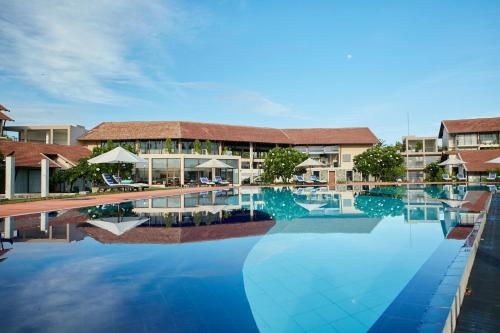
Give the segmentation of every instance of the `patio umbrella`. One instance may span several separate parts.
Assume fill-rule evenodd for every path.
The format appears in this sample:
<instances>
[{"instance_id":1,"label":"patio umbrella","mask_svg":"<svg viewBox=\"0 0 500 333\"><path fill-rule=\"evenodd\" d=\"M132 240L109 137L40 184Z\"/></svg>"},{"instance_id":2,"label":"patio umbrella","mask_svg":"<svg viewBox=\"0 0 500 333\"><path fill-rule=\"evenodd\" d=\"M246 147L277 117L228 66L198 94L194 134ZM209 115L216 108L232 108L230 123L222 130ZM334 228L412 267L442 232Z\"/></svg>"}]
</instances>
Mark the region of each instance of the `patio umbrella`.
<instances>
[{"instance_id":1,"label":"patio umbrella","mask_svg":"<svg viewBox=\"0 0 500 333\"><path fill-rule=\"evenodd\" d=\"M111 164L132 163L147 163L146 160L121 147L117 147L112 150L107 152L88 160L88 164ZM120 169L117 173L119 174Z\"/></svg>"},{"instance_id":2,"label":"patio umbrella","mask_svg":"<svg viewBox=\"0 0 500 333\"><path fill-rule=\"evenodd\" d=\"M448 159L438 164L441 166L447 166L452 165L450 166L457 165L463 165L467 163L454 155L450 155Z\"/></svg>"},{"instance_id":3,"label":"patio umbrella","mask_svg":"<svg viewBox=\"0 0 500 333\"><path fill-rule=\"evenodd\" d=\"M212 178L214 178L215 174L215 169L233 169L233 167L219 160L215 159L210 160L200 164L194 168L201 169L208 169L206 168L212 169Z\"/></svg>"},{"instance_id":4,"label":"patio umbrella","mask_svg":"<svg viewBox=\"0 0 500 333\"><path fill-rule=\"evenodd\" d=\"M310 158L307 159L295 167L296 169L303 168L322 167L326 166L325 165L325 164L318 160Z\"/></svg>"}]
</instances>

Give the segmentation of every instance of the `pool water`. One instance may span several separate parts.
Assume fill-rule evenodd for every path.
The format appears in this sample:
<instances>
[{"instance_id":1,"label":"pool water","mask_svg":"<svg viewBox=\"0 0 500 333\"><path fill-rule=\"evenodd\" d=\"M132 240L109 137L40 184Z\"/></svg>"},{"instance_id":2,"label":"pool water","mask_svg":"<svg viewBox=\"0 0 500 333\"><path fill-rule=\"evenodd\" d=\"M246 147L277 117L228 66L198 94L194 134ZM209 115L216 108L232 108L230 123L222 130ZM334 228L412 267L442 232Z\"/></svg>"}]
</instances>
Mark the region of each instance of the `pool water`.
<instances>
[{"instance_id":1,"label":"pool water","mask_svg":"<svg viewBox=\"0 0 500 333\"><path fill-rule=\"evenodd\" d=\"M442 328L467 257L468 238L478 214L468 210L466 203L486 190L481 188L437 187L315 188L244 188L139 200L117 204L6 218L0 224L5 249L0 257L0 307L2 332L272 332L438 331Z\"/></svg>"}]
</instances>

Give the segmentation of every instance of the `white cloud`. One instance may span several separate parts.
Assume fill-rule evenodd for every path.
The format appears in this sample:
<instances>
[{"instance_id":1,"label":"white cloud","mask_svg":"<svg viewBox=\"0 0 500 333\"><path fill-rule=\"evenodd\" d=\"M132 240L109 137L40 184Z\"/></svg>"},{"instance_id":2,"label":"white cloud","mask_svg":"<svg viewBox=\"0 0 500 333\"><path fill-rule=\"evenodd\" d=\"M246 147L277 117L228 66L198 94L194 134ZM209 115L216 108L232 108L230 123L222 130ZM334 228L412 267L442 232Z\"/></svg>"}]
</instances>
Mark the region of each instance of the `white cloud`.
<instances>
[{"instance_id":1,"label":"white cloud","mask_svg":"<svg viewBox=\"0 0 500 333\"><path fill-rule=\"evenodd\" d=\"M155 56L159 53L168 61L169 55L161 46L166 40L165 36L173 38L189 30L192 23L185 12L169 2L132 0L122 1L64 1L43 0L39 1L3 1L0 18L0 71L14 79L20 79L39 88L54 97L72 101L114 104L125 99L114 88L121 85L155 85L146 72L147 61L140 63L134 55L140 44L140 57Z\"/></svg>"}]
</instances>

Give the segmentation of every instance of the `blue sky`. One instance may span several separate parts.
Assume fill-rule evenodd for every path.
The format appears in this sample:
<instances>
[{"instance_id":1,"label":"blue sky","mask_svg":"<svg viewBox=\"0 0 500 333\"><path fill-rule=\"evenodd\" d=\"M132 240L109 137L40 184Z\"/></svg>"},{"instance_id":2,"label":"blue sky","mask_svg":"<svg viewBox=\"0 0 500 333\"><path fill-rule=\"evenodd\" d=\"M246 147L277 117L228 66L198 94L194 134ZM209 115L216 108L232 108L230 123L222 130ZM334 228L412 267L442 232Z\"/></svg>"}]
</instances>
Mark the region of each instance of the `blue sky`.
<instances>
[{"instance_id":1,"label":"blue sky","mask_svg":"<svg viewBox=\"0 0 500 333\"><path fill-rule=\"evenodd\" d=\"M410 133L420 135L436 135L441 119L500 116L500 1L318 1L314 2L282 1L100 1L93 5L80 1L0 1L0 103L9 107L17 123L80 123L90 128L103 121L142 120L184 120L280 127L345 127L368 126L382 139L391 143L407 133L407 112L410 116Z\"/></svg>"}]
</instances>

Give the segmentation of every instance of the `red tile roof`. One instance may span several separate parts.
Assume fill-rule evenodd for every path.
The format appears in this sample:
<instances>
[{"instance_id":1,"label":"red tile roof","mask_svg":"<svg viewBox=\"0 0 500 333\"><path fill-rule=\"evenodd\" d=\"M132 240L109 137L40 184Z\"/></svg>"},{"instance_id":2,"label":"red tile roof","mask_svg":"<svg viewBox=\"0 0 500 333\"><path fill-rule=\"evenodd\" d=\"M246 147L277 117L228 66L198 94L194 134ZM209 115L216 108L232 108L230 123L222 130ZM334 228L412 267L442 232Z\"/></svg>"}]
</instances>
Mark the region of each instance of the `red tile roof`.
<instances>
[{"instance_id":1,"label":"red tile roof","mask_svg":"<svg viewBox=\"0 0 500 333\"><path fill-rule=\"evenodd\" d=\"M452 239L461 240L466 239L473 229L472 226L455 226L448 234L446 237L448 239Z\"/></svg>"},{"instance_id":2,"label":"red tile roof","mask_svg":"<svg viewBox=\"0 0 500 333\"><path fill-rule=\"evenodd\" d=\"M207 140L287 144L375 144L380 142L369 128L322 128L300 129L280 129L260 127L214 124L177 121L161 121L157 122L104 122L92 129L78 140L85 141L152 139L194 139Z\"/></svg>"},{"instance_id":3,"label":"red tile roof","mask_svg":"<svg viewBox=\"0 0 500 333\"><path fill-rule=\"evenodd\" d=\"M14 153L16 162L16 166L23 167L33 167L37 168L40 167L40 162L44 155L49 156L58 155L74 163L76 163L82 158L90 156L90 152L87 148L78 146L68 146L52 144L44 144L8 141L0 141L0 152L5 156ZM51 167L55 167L58 165L51 163Z\"/></svg>"},{"instance_id":4,"label":"red tile roof","mask_svg":"<svg viewBox=\"0 0 500 333\"><path fill-rule=\"evenodd\" d=\"M492 149L490 150L466 150L454 151L454 154L458 154L461 160L467 162L464 166L468 172L483 172L494 169L500 167L500 164L485 163L500 156L500 149Z\"/></svg>"},{"instance_id":5,"label":"red tile roof","mask_svg":"<svg viewBox=\"0 0 500 333\"><path fill-rule=\"evenodd\" d=\"M265 221L224 224L203 225L194 227L177 227L169 228L147 227L137 227L128 231L121 235L117 236L106 230L91 226L85 225L79 227L83 232L102 243L146 243L150 244L173 243L185 243L212 240L218 240L262 235L266 234L276 223L272 219Z\"/></svg>"},{"instance_id":6,"label":"red tile roof","mask_svg":"<svg viewBox=\"0 0 500 333\"><path fill-rule=\"evenodd\" d=\"M443 133L443 129L446 128L449 133L470 133L489 132L493 132L500 131L500 117L493 118L482 118L470 119L448 120L442 120L438 138L442 138Z\"/></svg>"}]
</instances>

